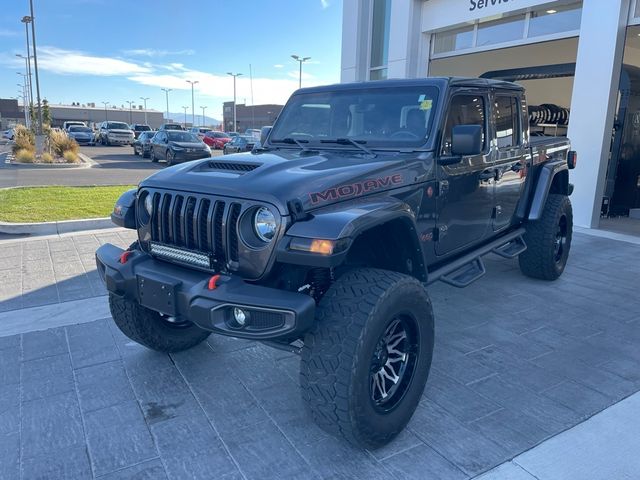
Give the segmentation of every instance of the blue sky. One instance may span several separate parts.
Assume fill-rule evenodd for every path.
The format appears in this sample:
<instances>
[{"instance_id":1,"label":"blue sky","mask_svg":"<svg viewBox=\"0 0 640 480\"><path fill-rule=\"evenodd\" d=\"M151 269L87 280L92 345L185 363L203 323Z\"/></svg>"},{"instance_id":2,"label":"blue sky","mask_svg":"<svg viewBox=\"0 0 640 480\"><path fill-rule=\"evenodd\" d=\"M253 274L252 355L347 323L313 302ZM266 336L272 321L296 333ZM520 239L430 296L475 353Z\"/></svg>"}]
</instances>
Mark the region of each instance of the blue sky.
<instances>
[{"instance_id":1,"label":"blue sky","mask_svg":"<svg viewBox=\"0 0 640 480\"><path fill-rule=\"evenodd\" d=\"M161 88L170 88L170 112L182 111L181 106L191 106L191 91L187 79L200 81L195 88L196 114L201 112L200 106L205 104L207 115L221 119L222 101L233 100L233 81L225 72L241 72L237 85L238 103L252 104L248 64L252 65L254 103L283 103L298 86L298 63L291 58L291 54L313 57L303 68L303 86L339 82L342 15L342 0L208 0L192 1L144 0L34 0L41 95L52 103L95 102L107 101L119 106L131 99L143 103L138 97L150 97L146 106L165 112L165 95ZM14 54L26 52L24 25L19 20L29 13L28 0L3 2L0 18L0 98L17 97L21 78L15 72L24 72L25 62Z\"/></svg>"}]
</instances>

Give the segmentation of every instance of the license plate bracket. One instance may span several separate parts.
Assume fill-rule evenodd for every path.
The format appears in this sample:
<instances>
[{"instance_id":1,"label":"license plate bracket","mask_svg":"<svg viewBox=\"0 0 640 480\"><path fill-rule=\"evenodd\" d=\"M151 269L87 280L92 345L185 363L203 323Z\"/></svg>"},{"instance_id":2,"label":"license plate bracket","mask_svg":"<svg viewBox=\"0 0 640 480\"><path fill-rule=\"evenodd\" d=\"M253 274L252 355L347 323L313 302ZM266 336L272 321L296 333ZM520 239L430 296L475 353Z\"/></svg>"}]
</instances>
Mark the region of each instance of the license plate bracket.
<instances>
[{"instance_id":1,"label":"license plate bracket","mask_svg":"<svg viewBox=\"0 0 640 480\"><path fill-rule=\"evenodd\" d=\"M176 316L176 293L179 282L168 280L162 280L148 277L141 275L137 275L138 293L139 302L143 306L156 311L172 316Z\"/></svg>"}]
</instances>

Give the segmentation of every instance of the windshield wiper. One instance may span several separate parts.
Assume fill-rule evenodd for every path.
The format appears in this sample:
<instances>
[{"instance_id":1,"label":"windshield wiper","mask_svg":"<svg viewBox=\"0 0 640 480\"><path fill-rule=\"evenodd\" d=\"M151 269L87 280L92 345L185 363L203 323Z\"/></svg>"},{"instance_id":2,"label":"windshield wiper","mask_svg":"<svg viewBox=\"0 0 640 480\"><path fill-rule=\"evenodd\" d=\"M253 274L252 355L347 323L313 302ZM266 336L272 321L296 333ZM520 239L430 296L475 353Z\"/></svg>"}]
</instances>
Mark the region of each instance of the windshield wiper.
<instances>
[{"instance_id":1,"label":"windshield wiper","mask_svg":"<svg viewBox=\"0 0 640 480\"><path fill-rule=\"evenodd\" d=\"M308 143L310 141L302 139L303 140L301 140L290 137L285 138L277 140L272 140L269 142L273 143L277 143L294 144L301 148L303 152L304 151L312 151L305 145L303 144Z\"/></svg>"},{"instance_id":2,"label":"windshield wiper","mask_svg":"<svg viewBox=\"0 0 640 480\"><path fill-rule=\"evenodd\" d=\"M334 140L321 140L320 143L335 143L341 145L350 145L354 146L368 154L375 157L377 155L369 149L363 145L367 142L363 140L356 141L356 140L350 138L345 137L341 138L338 138Z\"/></svg>"}]
</instances>

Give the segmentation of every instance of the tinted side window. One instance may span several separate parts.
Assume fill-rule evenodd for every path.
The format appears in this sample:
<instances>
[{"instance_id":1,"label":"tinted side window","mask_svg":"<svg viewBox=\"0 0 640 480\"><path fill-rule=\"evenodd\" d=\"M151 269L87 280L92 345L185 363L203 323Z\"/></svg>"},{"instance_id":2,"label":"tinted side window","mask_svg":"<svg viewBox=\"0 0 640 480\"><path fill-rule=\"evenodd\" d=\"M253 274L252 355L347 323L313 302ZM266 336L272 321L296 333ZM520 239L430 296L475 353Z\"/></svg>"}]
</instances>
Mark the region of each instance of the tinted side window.
<instances>
[{"instance_id":1,"label":"tinted side window","mask_svg":"<svg viewBox=\"0 0 640 480\"><path fill-rule=\"evenodd\" d=\"M519 119L518 102L516 97L504 96L497 96L495 101L496 119L496 135L498 148L510 148L519 145Z\"/></svg>"},{"instance_id":2,"label":"tinted side window","mask_svg":"<svg viewBox=\"0 0 640 480\"><path fill-rule=\"evenodd\" d=\"M447 119L444 132L442 146L442 155L451 155L451 145L452 131L453 127L460 125L481 125L483 129L482 137L483 141L483 150L485 149L486 141L486 110L485 101L483 97L479 95L464 95L455 95L450 102Z\"/></svg>"}]
</instances>

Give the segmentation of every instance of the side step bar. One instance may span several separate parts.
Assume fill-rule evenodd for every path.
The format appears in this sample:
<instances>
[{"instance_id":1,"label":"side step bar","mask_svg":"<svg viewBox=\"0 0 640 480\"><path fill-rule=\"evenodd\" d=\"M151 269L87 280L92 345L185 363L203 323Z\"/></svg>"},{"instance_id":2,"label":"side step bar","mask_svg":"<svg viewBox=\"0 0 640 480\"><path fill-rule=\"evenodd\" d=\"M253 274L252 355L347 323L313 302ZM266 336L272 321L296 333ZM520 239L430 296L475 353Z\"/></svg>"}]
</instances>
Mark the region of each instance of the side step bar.
<instances>
[{"instance_id":1,"label":"side step bar","mask_svg":"<svg viewBox=\"0 0 640 480\"><path fill-rule=\"evenodd\" d=\"M460 257L428 274L427 285L441 281L460 288L466 287L483 276L486 271L480 258L490 253L495 253L506 258L514 258L525 250L526 246L522 238L525 232L523 227L482 246L467 254Z\"/></svg>"}]
</instances>

